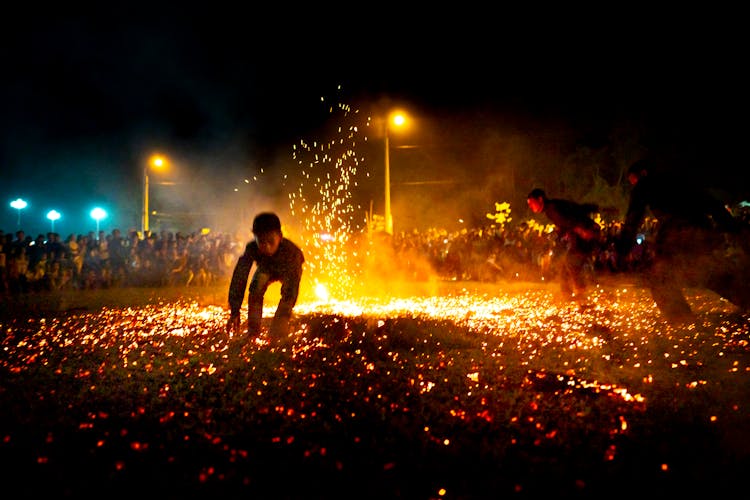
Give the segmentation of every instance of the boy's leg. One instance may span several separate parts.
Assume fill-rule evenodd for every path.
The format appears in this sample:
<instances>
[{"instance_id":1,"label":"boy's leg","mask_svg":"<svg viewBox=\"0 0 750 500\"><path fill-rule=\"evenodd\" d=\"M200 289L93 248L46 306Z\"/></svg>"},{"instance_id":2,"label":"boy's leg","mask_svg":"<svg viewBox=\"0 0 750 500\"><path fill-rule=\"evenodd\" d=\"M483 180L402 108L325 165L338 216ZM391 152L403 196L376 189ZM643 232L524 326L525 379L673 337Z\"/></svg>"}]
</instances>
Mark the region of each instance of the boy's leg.
<instances>
[{"instance_id":1,"label":"boy's leg","mask_svg":"<svg viewBox=\"0 0 750 500\"><path fill-rule=\"evenodd\" d=\"M654 265L649 275L649 287L653 298L663 316L669 321L678 322L687 321L693 319L692 311L682 291L681 283L674 275L674 268L673 270L667 261L658 261Z\"/></svg>"},{"instance_id":2,"label":"boy's leg","mask_svg":"<svg viewBox=\"0 0 750 500\"><path fill-rule=\"evenodd\" d=\"M255 272L249 286L248 293L248 336L256 336L260 334L263 308L264 297L271 280L271 276L267 273Z\"/></svg>"},{"instance_id":3,"label":"boy's leg","mask_svg":"<svg viewBox=\"0 0 750 500\"><path fill-rule=\"evenodd\" d=\"M272 324L270 333L273 338L279 340L285 338L289 335L289 323L292 315L293 309L298 299L299 287L301 279L301 274L295 273L282 279L281 288L281 296Z\"/></svg>"}]
</instances>

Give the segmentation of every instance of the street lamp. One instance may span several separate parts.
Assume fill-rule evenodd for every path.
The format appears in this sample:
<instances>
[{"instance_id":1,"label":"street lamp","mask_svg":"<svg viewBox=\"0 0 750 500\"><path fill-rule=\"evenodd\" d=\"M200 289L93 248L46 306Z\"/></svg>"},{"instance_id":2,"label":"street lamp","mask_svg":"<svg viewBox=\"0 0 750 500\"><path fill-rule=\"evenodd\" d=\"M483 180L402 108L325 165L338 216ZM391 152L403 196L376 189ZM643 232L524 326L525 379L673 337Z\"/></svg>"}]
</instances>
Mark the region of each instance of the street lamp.
<instances>
[{"instance_id":1,"label":"street lamp","mask_svg":"<svg viewBox=\"0 0 750 500\"><path fill-rule=\"evenodd\" d=\"M21 210L27 207L28 203L22 199L21 198L17 198L17 199L11 202L10 206L18 210L18 220L17 222L18 228L20 231L21 225Z\"/></svg>"},{"instance_id":2,"label":"street lamp","mask_svg":"<svg viewBox=\"0 0 750 500\"><path fill-rule=\"evenodd\" d=\"M142 229L143 237L146 238L149 231L149 182L148 171L149 167L156 168L158 169L166 166L167 162L166 158L158 154L154 154L149 159L144 169L144 186L143 199L142 222Z\"/></svg>"},{"instance_id":3,"label":"street lamp","mask_svg":"<svg viewBox=\"0 0 750 500\"><path fill-rule=\"evenodd\" d=\"M397 127L402 127L406 121L405 115L401 112L392 112L389 116L385 123L384 141L385 143L385 233L392 235L393 233L393 222L391 210L390 181L389 148L389 131L390 125Z\"/></svg>"},{"instance_id":4,"label":"street lamp","mask_svg":"<svg viewBox=\"0 0 750 500\"><path fill-rule=\"evenodd\" d=\"M90 211L90 216L96 220L96 238L99 239L99 221L107 216L107 212L98 207L97 207Z\"/></svg>"},{"instance_id":5,"label":"street lamp","mask_svg":"<svg viewBox=\"0 0 750 500\"><path fill-rule=\"evenodd\" d=\"M56 220L60 219L61 215L58 211L54 210L50 210L47 214L46 216L51 222L51 232L54 233L54 224Z\"/></svg>"}]
</instances>

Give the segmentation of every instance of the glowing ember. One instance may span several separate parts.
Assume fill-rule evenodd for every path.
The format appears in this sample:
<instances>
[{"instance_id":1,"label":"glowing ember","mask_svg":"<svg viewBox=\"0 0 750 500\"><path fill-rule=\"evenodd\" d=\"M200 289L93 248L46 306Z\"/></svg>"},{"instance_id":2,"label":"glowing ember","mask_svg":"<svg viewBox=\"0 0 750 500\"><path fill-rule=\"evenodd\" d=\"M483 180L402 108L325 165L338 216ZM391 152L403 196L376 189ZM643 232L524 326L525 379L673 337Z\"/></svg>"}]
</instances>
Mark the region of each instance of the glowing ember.
<instances>
[{"instance_id":1,"label":"glowing ember","mask_svg":"<svg viewBox=\"0 0 750 500\"><path fill-rule=\"evenodd\" d=\"M324 300L307 291L296 310L291 336L280 344L269 342L265 328L260 338L240 340L225 335L226 307L185 302L4 322L0 366L10 378L46 371L56 374L37 395L40 403L65 390L71 405L64 420L72 432L85 433L91 449L112 457L111 471L130 471L141 457L162 451L174 435L180 444L215 448L214 462L196 471L196 482L224 481L254 459L254 453L223 430L223 421L236 413L254 421L270 422L255 436L267 446L295 449L307 461L316 457L346 470L348 454L364 446L369 434L357 431L363 418L404 424L423 445L461 454L469 429L485 429L482 439L496 440L497 450L565 448L584 427L588 446L602 463L619 463L627 454L621 443L630 433L643 433L643 419L651 404L663 408L665 395L723 392L729 376L737 379L731 386L744 387L750 366L748 319L717 299L697 294L692 299L701 322L677 327L662 322L646 290L615 287L592 289L591 306L581 310L574 304L555 301L556 285L508 284L463 285L445 283L436 290L415 284L411 294L404 283L391 298L364 295L348 300ZM721 405L705 405L705 415L692 417L711 426L729 425L743 418L744 392L726 393ZM316 442L319 425L349 429L351 451L345 453L325 439ZM35 459L49 467L57 453L46 452L59 441L49 433ZM675 458L654 456L651 468L673 471ZM376 468L383 473L405 467L401 461L384 459ZM164 432L138 432L139 421L151 418ZM455 485L443 490L444 476L433 477L432 491L455 491ZM120 409L104 391L113 392L129 404ZM266 324L275 311L271 302L264 311ZM111 422L131 422L117 430L113 432ZM21 437L7 434L5 447ZM580 488L593 481L575 479Z\"/></svg>"}]
</instances>

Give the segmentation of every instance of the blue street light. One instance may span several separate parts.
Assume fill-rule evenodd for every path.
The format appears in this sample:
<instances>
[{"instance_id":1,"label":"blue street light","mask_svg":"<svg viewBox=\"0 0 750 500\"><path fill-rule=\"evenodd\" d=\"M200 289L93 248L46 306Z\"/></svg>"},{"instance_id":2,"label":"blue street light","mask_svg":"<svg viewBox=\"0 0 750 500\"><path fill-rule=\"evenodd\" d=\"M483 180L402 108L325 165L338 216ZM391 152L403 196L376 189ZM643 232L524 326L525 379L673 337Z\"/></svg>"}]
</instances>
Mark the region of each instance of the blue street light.
<instances>
[{"instance_id":1,"label":"blue street light","mask_svg":"<svg viewBox=\"0 0 750 500\"><path fill-rule=\"evenodd\" d=\"M27 207L28 203L22 199L18 198L10 203L10 206L18 210L18 223L17 221L18 228L20 231L21 225L21 210Z\"/></svg>"},{"instance_id":2,"label":"blue street light","mask_svg":"<svg viewBox=\"0 0 750 500\"><path fill-rule=\"evenodd\" d=\"M96 238L99 239L99 221L107 216L107 212L102 209L97 207L90 212L90 216L96 220Z\"/></svg>"},{"instance_id":3,"label":"blue street light","mask_svg":"<svg viewBox=\"0 0 750 500\"><path fill-rule=\"evenodd\" d=\"M48 212L46 216L51 222L51 232L54 233L54 224L56 220L60 219L61 215L59 212L53 209Z\"/></svg>"}]
</instances>

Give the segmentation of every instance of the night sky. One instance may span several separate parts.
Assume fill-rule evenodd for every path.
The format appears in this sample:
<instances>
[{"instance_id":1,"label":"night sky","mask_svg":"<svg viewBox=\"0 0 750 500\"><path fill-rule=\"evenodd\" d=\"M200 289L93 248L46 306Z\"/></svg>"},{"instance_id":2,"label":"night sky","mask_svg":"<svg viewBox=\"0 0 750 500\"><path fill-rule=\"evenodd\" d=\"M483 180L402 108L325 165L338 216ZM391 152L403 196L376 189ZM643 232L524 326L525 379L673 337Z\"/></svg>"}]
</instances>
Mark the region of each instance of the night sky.
<instances>
[{"instance_id":1,"label":"night sky","mask_svg":"<svg viewBox=\"0 0 750 500\"><path fill-rule=\"evenodd\" d=\"M101 229L140 227L141 177L144 159L155 150L169 155L192 184L203 188L186 196L195 208L222 202L223 194L261 167L271 172L290 157L291 145L300 139L314 137L325 121L319 97L344 92L347 99L367 112L389 103L404 104L417 111L433 135L421 143L440 143L457 156L474 157L475 139L489 129L512 130L542 144L551 130L560 131L582 147L599 148L616 127L625 122L641 130L642 147L669 157L675 173L707 176L707 183L741 197L749 190L744 178L748 79L745 69L747 40L732 13L676 12L564 13L524 14L488 12L373 12L386 6L369 5L361 12L281 9L277 12L222 11L217 7L166 9L156 2L143 9L134 4L97 11L70 9L6 14L0 36L4 75L0 84L0 165L2 169L0 230L16 231L18 212L8 204L20 196L31 203L21 214L22 228L31 235L51 228L44 216L52 207L64 213L54 228L64 236L95 229L87 211L99 204L110 212ZM487 176L478 182L491 184L492 171L468 167L472 175Z\"/></svg>"}]
</instances>

